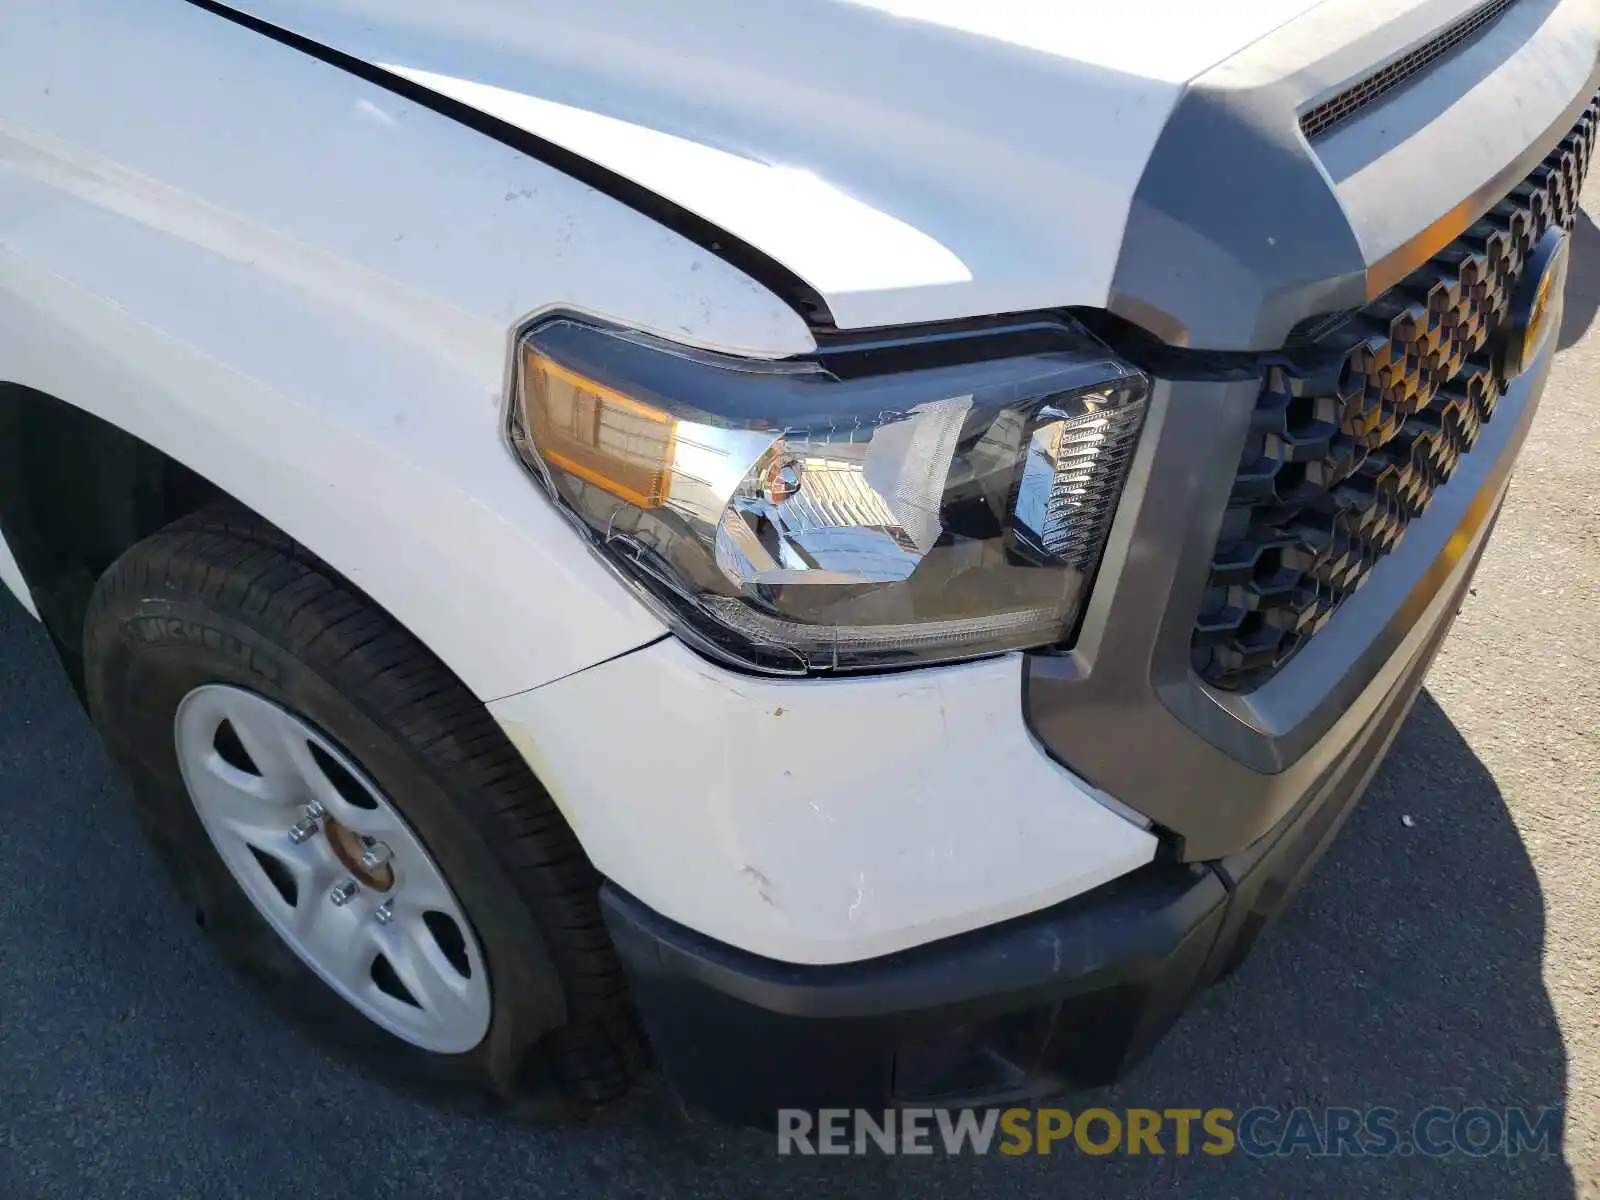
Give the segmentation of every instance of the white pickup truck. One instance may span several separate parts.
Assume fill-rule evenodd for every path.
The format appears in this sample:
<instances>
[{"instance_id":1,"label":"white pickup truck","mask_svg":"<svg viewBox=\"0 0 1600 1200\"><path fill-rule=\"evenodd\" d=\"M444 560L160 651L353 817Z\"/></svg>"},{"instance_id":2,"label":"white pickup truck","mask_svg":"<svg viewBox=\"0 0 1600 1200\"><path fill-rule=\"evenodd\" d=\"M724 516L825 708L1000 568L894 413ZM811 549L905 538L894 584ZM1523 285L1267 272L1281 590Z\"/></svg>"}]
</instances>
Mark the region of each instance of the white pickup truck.
<instances>
[{"instance_id":1,"label":"white pickup truck","mask_svg":"<svg viewBox=\"0 0 1600 1200\"><path fill-rule=\"evenodd\" d=\"M373 1069L442 1091L596 1106L620 1096L645 1067L647 1043L686 1103L737 1121L783 1106L990 1103L1110 1080L1138 1059L1198 991L1237 963L1336 834L1403 720L1483 549L1553 356L1576 200L1594 151L1600 20L1587 0L296 0L6 0L0 28L0 578L49 633L190 912L292 1019Z\"/></svg>"}]
</instances>

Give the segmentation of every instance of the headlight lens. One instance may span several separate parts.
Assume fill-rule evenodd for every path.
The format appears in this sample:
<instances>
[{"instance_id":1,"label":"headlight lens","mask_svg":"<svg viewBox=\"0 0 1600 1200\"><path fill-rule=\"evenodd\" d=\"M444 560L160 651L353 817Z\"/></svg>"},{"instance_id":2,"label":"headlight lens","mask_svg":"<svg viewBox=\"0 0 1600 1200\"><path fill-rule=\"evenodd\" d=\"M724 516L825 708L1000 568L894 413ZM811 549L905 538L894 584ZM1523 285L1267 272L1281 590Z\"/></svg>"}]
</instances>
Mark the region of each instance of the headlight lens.
<instances>
[{"instance_id":1,"label":"headlight lens","mask_svg":"<svg viewBox=\"0 0 1600 1200\"><path fill-rule=\"evenodd\" d=\"M605 555L698 647L742 667L791 674L948 661L1059 642L1070 632L1098 559L1142 421L1148 381L1077 329L1053 330L1050 347L1013 357L861 376L823 361L764 363L692 352L643 336L557 318L533 328L520 345L511 434L513 445Z\"/></svg>"}]
</instances>

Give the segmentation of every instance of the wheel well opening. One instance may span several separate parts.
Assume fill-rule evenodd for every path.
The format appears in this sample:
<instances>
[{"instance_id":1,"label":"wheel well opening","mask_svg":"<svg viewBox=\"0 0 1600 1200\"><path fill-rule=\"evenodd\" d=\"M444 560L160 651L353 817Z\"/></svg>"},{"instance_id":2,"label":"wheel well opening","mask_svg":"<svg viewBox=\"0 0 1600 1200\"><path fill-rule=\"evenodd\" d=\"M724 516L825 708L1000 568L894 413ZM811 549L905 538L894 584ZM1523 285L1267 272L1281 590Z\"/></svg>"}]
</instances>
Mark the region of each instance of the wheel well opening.
<instances>
[{"instance_id":1,"label":"wheel well opening","mask_svg":"<svg viewBox=\"0 0 1600 1200\"><path fill-rule=\"evenodd\" d=\"M38 612L75 689L82 691L81 629L90 594L98 578L126 549L173 521L225 495L219 488L150 444L96 416L45 393L15 384L0 383L0 527L27 583Z\"/></svg>"}]
</instances>

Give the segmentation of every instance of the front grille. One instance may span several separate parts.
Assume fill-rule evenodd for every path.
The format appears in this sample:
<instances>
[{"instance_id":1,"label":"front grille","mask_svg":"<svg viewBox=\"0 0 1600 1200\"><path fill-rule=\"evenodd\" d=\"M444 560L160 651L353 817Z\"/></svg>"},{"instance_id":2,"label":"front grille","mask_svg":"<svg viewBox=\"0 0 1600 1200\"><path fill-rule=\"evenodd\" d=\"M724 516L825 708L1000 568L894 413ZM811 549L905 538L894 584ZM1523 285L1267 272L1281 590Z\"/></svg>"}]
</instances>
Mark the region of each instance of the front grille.
<instances>
[{"instance_id":1,"label":"front grille","mask_svg":"<svg viewBox=\"0 0 1600 1200\"><path fill-rule=\"evenodd\" d=\"M1487 0L1442 31L1389 64L1304 113L1300 119L1301 128L1308 139L1316 138L1439 61L1445 56L1485 31L1514 4L1517 0Z\"/></svg>"},{"instance_id":2,"label":"front grille","mask_svg":"<svg viewBox=\"0 0 1600 1200\"><path fill-rule=\"evenodd\" d=\"M1530 249L1551 225L1573 226L1582 182L1594 151L1598 104L1592 104L1571 133L1518 188L1431 261L1377 300L1352 314L1310 323L1288 349L1267 359L1251 426L1215 553L1191 648L1194 668L1209 684L1229 690L1248 690L1266 681L1321 628L1425 509L1493 414L1506 385L1485 350L1508 307Z\"/></svg>"}]
</instances>

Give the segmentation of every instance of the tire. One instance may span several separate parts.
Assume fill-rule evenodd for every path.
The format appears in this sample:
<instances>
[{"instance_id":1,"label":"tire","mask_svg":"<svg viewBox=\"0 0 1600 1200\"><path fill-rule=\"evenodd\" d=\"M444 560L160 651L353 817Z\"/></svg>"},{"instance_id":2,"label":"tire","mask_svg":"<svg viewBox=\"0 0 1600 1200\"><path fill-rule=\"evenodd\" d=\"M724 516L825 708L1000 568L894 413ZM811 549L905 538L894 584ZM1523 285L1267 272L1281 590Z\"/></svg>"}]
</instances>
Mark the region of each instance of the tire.
<instances>
[{"instance_id":1,"label":"tire","mask_svg":"<svg viewBox=\"0 0 1600 1200\"><path fill-rule=\"evenodd\" d=\"M228 505L202 510L131 548L98 581L84 623L85 688L90 712L113 760L129 780L138 819L196 920L224 954L292 1022L367 1071L437 1098L475 1097L497 1108L588 1110L620 1096L644 1067L643 1043L598 906L598 878L553 802L481 703L422 645L320 561L262 520ZM378 1025L312 970L277 932L218 852L185 782L173 725L184 696L208 684L243 689L294 715L355 766L401 816L442 873L481 950L492 999L486 1034L473 1048L450 1054L427 1049Z\"/></svg>"}]
</instances>

